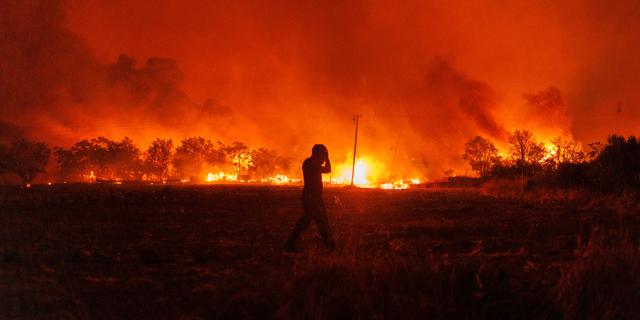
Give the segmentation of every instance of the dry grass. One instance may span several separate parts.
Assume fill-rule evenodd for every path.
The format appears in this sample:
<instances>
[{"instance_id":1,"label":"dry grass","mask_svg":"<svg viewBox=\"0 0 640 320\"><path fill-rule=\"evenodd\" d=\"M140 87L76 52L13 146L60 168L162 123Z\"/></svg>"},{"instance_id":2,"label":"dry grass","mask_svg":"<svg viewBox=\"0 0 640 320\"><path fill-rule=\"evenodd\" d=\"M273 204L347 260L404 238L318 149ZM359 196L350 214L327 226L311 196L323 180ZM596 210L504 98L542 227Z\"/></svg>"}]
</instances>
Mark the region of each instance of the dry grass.
<instances>
[{"instance_id":1,"label":"dry grass","mask_svg":"<svg viewBox=\"0 0 640 320\"><path fill-rule=\"evenodd\" d=\"M499 197L504 198L513 198L519 196L523 193L523 184L521 179L516 179L497 178L488 180L480 187L480 192L484 195Z\"/></svg>"},{"instance_id":2,"label":"dry grass","mask_svg":"<svg viewBox=\"0 0 640 320\"><path fill-rule=\"evenodd\" d=\"M445 319L471 318L478 319L506 319L547 318L560 315L559 311L549 298L543 286L532 282L532 274L520 266L523 257L516 254L499 257L475 254L457 257L444 257L422 260L391 258L361 258L338 256L312 258L305 261L286 288L286 294L291 299L278 311L281 318L310 319L428 319L432 318Z\"/></svg>"},{"instance_id":3,"label":"dry grass","mask_svg":"<svg viewBox=\"0 0 640 320\"><path fill-rule=\"evenodd\" d=\"M623 214L640 214L640 194L636 191L632 191L628 190L619 195L613 194L605 194L580 188L560 188L544 186L530 186L523 191L521 179L489 179L480 187L480 193L487 196L509 199L519 199L525 201L542 205L549 204L569 205L578 206L584 209L588 209L599 210L603 208L613 209Z\"/></svg>"},{"instance_id":4,"label":"dry grass","mask_svg":"<svg viewBox=\"0 0 640 320\"><path fill-rule=\"evenodd\" d=\"M556 300L563 310L565 318L570 319L637 319L640 314L640 254L640 248L635 245L631 239L628 232L605 232L598 230L594 230L587 244L577 248L575 261L563 268L561 277L558 281L556 287Z\"/></svg>"},{"instance_id":5,"label":"dry grass","mask_svg":"<svg viewBox=\"0 0 640 320\"><path fill-rule=\"evenodd\" d=\"M327 189L325 199L339 249L333 253L324 250L313 226L300 241L301 252L291 256L282 252L283 243L300 213L298 188L198 186L92 186L35 187L31 190L13 190L4 194L0 216L0 271L5 282L0 285L0 318L68 318L239 319L272 318L316 319L459 318L502 319L582 317L588 312L603 317L624 317L637 313L627 302L637 297L637 229L640 223L635 212L623 210L631 200L593 200L577 195L572 201L546 194L542 199L480 195L476 190L409 190L399 191ZM595 230L616 230L603 233Z\"/></svg>"}]
</instances>

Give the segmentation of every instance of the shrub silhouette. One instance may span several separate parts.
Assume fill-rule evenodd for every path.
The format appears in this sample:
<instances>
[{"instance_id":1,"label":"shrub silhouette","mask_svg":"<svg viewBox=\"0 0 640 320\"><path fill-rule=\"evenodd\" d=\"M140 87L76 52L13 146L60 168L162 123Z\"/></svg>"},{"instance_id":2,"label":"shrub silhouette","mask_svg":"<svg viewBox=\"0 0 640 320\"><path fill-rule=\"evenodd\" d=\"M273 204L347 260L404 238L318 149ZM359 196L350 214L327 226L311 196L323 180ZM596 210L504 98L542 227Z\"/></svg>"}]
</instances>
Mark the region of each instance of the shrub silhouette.
<instances>
[{"instance_id":1,"label":"shrub silhouette","mask_svg":"<svg viewBox=\"0 0 640 320\"><path fill-rule=\"evenodd\" d=\"M6 152L4 157L7 171L15 173L21 180L25 184L31 183L37 173L45 172L45 167L49 159L51 151L45 143L32 141L24 139L18 139L11 144Z\"/></svg>"},{"instance_id":2,"label":"shrub silhouette","mask_svg":"<svg viewBox=\"0 0 640 320\"><path fill-rule=\"evenodd\" d=\"M608 142L602 150L590 164L590 169L594 186L601 191L606 192L621 192L625 189L640 189L640 145L635 136L631 136L627 139L620 136L613 135L608 138Z\"/></svg>"}]
</instances>

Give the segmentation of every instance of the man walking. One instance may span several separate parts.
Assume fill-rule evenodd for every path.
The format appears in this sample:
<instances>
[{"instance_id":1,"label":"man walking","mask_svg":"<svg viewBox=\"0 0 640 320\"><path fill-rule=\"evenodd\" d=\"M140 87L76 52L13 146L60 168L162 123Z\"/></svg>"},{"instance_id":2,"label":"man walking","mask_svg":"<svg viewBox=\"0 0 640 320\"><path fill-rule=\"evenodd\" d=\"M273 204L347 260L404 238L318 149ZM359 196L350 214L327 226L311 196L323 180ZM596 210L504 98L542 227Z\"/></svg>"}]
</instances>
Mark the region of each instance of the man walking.
<instances>
[{"instance_id":1,"label":"man walking","mask_svg":"<svg viewBox=\"0 0 640 320\"><path fill-rule=\"evenodd\" d=\"M336 247L329 228L327 216L322 197L323 186L321 173L331 173L331 166L328 154L328 150L323 144L315 144L312 149L312 155L304 161L302 166L304 182L304 186L301 198L304 212L296 224L290 236L285 245L285 252L296 252L296 243L301 234L309 225L312 220L315 221L326 247L331 250Z\"/></svg>"}]
</instances>

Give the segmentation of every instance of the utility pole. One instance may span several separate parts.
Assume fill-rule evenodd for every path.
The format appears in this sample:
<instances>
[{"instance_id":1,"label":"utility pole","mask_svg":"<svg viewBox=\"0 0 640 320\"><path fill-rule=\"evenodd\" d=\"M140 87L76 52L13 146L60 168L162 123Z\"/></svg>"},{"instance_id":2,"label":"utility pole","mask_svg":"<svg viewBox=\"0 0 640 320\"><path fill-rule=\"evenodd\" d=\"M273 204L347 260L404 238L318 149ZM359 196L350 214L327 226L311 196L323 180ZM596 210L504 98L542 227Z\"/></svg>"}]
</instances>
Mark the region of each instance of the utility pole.
<instances>
[{"instance_id":1,"label":"utility pole","mask_svg":"<svg viewBox=\"0 0 640 320\"><path fill-rule=\"evenodd\" d=\"M620 101L618 104L618 107L616 111L616 135L620 135L620 117L622 110L621 106L622 104Z\"/></svg>"},{"instance_id":2,"label":"utility pole","mask_svg":"<svg viewBox=\"0 0 640 320\"><path fill-rule=\"evenodd\" d=\"M400 135L398 135L394 149L394 154L392 160L390 172L389 181L392 182L393 182L393 173L395 165L397 154L397 153L399 142Z\"/></svg>"},{"instance_id":3,"label":"utility pole","mask_svg":"<svg viewBox=\"0 0 640 320\"><path fill-rule=\"evenodd\" d=\"M353 188L354 182L355 170L355 166L357 147L358 130L359 122L359 118L362 116L358 114L357 113L354 117L355 125L356 123L355 132L355 138L353 154L352 170L351 181L351 185Z\"/></svg>"}]
</instances>

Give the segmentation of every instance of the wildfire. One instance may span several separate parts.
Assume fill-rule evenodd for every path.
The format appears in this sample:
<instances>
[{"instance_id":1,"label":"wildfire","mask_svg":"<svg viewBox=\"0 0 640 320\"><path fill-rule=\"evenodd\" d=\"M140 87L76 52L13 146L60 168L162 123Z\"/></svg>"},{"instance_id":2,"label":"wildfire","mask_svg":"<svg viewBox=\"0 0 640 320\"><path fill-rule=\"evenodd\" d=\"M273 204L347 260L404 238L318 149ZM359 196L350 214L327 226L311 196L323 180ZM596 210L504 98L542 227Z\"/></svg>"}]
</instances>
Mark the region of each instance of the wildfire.
<instances>
[{"instance_id":1,"label":"wildfire","mask_svg":"<svg viewBox=\"0 0 640 320\"><path fill-rule=\"evenodd\" d=\"M373 183L376 166L372 164L371 161L363 159L358 159L355 163L354 169L353 182L355 186L369 188L376 187ZM351 183L352 173L352 165L349 161L336 166L333 171L337 173L337 176L331 175L327 178L323 180L331 184L342 185L346 185Z\"/></svg>"},{"instance_id":2,"label":"wildfire","mask_svg":"<svg viewBox=\"0 0 640 320\"><path fill-rule=\"evenodd\" d=\"M381 184L380 187L383 189L407 189L409 186L409 184L403 181L405 180L401 179L394 182L389 182Z\"/></svg>"},{"instance_id":3,"label":"wildfire","mask_svg":"<svg viewBox=\"0 0 640 320\"><path fill-rule=\"evenodd\" d=\"M383 175L387 174L384 166L380 163L375 161L370 158L362 158L357 160L355 164L354 185L363 188L402 189L406 189L413 185L421 184L421 180L417 178L388 181L383 179ZM238 174L220 171L218 172L208 172L203 180L208 183L224 182L237 183L266 183L282 185L285 184L297 184L302 182L301 179L291 178L284 174L275 174L272 176L260 178L239 178ZM324 182L335 185L347 185L351 184L352 165L348 162L335 166L334 171L338 175L330 175L323 178Z\"/></svg>"},{"instance_id":4,"label":"wildfire","mask_svg":"<svg viewBox=\"0 0 640 320\"><path fill-rule=\"evenodd\" d=\"M274 183L277 184L285 184L290 183L293 181L287 176L278 174L277 176L271 177L268 178L268 182Z\"/></svg>"},{"instance_id":5,"label":"wildfire","mask_svg":"<svg viewBox=\"0 0 640 320\"><path fill-rule=\"evenodd\" d=\"M371 180L373 173L373 166L368 163L362 159L358 159L355 164L354 173L353 177L354 185L362 187L372 187ZM352 169L347 166L343 166L339 172L340 174L341 181L350 181L352 173Z\"/></svg>"},{"instance_id":6,"label":"wildfire","mask_svg":"<svg viewBox=\"0 0 640 320\"><path fill-rule=\"evenodd\" d=\"M403 179L400 179L393 182L388 182L380 184L379 187L383 189L394 190L403 189L407 189L412 185L418 185L421 183L420 179L415 178L411 178L408 182Z\"/></svg>"},{"instance_id":7,"label":"wildfire","mask_svg":"<svg viewBox=\"0 0 640 320\"><path fill-rule=\"evenodd\" d=\"M238 177L237 174L231 174L221 171L217 173L213 173L209 172L206 177L205 180L207 182L217 182L221 181L234 182L238 181Z\"/></svg>"},{"instance_id":8,"label":"wildfire","mask_svg":"<svg viewBox=\"0 0 640 320\"><path fill-rule=\"evenodd\" d=\"M413 185L421 184L421 180L417 178L392 180L387 176L389 173L385 166L379 162L367 157L358 159L355 161L353 180L355 186L363 188L401 189L406 189ZM348 185L351 183L352 169L352 163L348 162L337 165L335 171L339 174L336 176L331 176L324 181L336 185Z\"/></svg>"},{"instance_id":9,"label":"wildfire","mask_svg":"<svg viewBox=\"0 0 640 320\"><path fill-rule=\"evenodd\" d=\"M294 179L290 178L286 175L282 174L277 174L273 176L260 179L252 179L244 180L238 179L238 174L225 173L224 170L216 173L208 172L204 180L206 182L231 182L235 183L237 182L260 183L285 184L296 183L301 181L298 179Z\"/></svg>"},{"instance_id":10,"label":"wildfire","mask_svg":"<svg viewBox=\"0 0 640 320\"><path fill-rule=\"evenodd\" d=\"M540 161L541 163L544 162L549 159L554 157L556 154L557 150L557 146L556 146L553 144L545 144L547 143L544 144L545 152L544 156Z\"/></svg>"}]
</instances>

